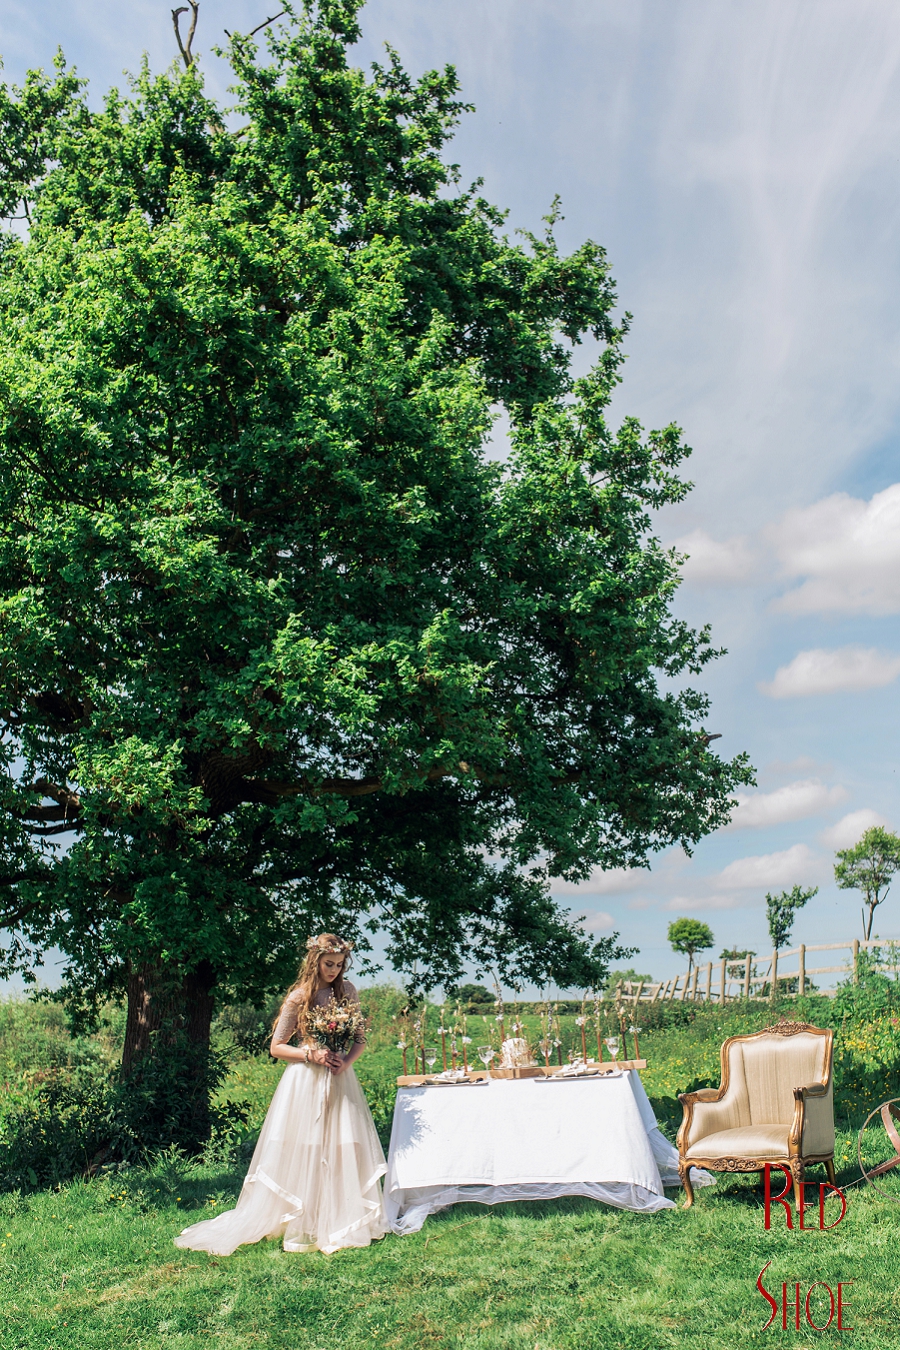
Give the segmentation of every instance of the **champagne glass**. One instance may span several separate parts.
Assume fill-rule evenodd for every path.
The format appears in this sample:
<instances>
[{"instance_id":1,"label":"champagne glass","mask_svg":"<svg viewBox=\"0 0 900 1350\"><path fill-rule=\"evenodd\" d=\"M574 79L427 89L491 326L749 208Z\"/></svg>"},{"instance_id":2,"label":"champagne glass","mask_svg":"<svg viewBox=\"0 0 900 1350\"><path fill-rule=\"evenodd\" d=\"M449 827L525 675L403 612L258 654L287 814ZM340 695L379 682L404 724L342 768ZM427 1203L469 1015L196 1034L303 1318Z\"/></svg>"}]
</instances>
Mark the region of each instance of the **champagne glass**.
<instances>
[{"instance_id":1,"label":"champagne glass","mask_svg":"<svg viewBox=\"0 0 900 1350\"><path fill-rule=\"evenodd\" d=\"M479 1057L485 1065L488 1077L490 1077L490 1065L494 1057L495 1052L490 1045L477 1046L477 1052Z\"/></svg>"},{"instance_id":2,"label":"champagne glass","mask_svg":"<svg viewBox=\"0 0 900 1350\"><path fill-rule=\"evenodd\" d=\"M617 1059L619 1050L619 1038L615 1036L604 1037L604 1042L614 1062Z\"/></svg>"},{"instance_id":3,"label":"champagne glass","mask_svg":"<svg viewBox=\"0 0 900 1350\"><path fill-rule=\"evenodd\" d=\"M436 1046L426 1047L425 1054L425 1061L429 1069L429 1071L433 1069L438 1057L438 1050Z\"/></svg>"}]
</instances>

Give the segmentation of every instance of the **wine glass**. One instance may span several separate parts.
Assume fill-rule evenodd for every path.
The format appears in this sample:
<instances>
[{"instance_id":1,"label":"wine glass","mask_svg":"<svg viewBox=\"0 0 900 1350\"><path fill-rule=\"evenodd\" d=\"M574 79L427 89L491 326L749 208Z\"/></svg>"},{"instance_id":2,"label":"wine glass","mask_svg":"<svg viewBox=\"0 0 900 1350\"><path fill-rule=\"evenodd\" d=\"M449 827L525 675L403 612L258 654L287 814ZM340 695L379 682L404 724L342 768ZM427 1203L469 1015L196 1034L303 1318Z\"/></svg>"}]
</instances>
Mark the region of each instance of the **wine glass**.
<instances>
[{"instance_id":1,"label":"wine glass","mask_svg":"<svg viewBox=\"0 0 900 1350\"><path fill-rule=\"evenodd\" d=\"M488 1077L490 1077L490 1065L494 1057L495 1052L490 1045L477 1046L477 1052L479 1057L485 1065Z\"/></svg>"},{"instance_id":2,"label":"wine glass","mask_svg":"<svg viewBox=\"0 0 900 1350\"><path fill-rule=\"evenodd\" d=\"M617 1059L619 1050L619 1038L615 1036L604 1037L604 1042L614 1062Z\"/></svg>"},{"instance_id":3,"label":"wine glass","mask_svg":"<svg viewBox=\"0 0 900 1350\"><path fill-rule=\"evenodd\" d=\"M426 1048L425 1055L425 1061L430 1071L433 1068L438 1058L438 1051L437 1047L432 1046Z\"/></svg>"}]
</instances>

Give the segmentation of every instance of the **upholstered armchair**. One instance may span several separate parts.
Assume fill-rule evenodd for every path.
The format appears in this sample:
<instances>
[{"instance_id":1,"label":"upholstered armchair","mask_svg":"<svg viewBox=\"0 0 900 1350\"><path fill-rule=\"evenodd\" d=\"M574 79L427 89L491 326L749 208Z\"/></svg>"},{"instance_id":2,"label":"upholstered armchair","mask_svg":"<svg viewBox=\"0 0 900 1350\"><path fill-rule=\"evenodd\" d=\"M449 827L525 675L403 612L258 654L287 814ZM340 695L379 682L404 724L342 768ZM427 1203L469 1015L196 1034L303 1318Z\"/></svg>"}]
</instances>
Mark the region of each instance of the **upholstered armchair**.
<instances>
[{"instance_id":1,"label":"upholstered armchair","mask_svg":"<svg viewBox=\"0 0 900 1350\"><path fill-rule=\"evenodd\" d=\"M762 1171L766 1162L788 1165L793 1178L795 1203L801 1207L805 1167L811 1163L824 1163L830 1183L835 1184L832 1062L833 1058L833 1031L801 1023L784 1022L760 1032L728 1038L721 1048L721 1087L680 1094L684 1117L677 1137L680 1175L688 1208L694 1202L689 1170L693 1167L733 1172Z\"/></svg>"}]
</instances>

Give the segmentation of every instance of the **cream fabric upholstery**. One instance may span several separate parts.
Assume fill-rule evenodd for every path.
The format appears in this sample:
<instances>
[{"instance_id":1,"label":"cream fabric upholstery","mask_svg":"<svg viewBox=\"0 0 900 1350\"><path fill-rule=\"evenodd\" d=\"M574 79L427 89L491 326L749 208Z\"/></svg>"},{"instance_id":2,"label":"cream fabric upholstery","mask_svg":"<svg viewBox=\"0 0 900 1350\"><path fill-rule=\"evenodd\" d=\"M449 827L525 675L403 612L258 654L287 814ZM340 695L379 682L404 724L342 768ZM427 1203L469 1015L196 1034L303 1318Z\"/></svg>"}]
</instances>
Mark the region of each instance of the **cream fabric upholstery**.
<instances>
[{"instance_id":1,"label":"cream fabric upholstery","mask_svg":"<svg viewBox=\"0 0 900 1350\"><path fill-rule=\"evenodd\" d=\"M790 1035L771 1034L750 1040L732 1042L728 1048L728 1091L719 1102L695 1102L689 1138L682 1142L685 1157L786 1156L788 1134L795 1112L794 1088L821 1084L828 1070L826 1037L800 1032ZM834 1151L834 1131L831 1074L827 1091L822 1097L808 1097L805 1104L805 1121L800 1155L823 1155Z\"/></svg>"},{"instance_id":2,"label":"cream fabric upholstery","mask_svg":"<svg viewBox=\"0 0 900 1350\"><path fill-rule=\"evenodd\" d=\"M703 1137L688 1148L685 1157L745 1157L765 1159L770 1158L782 1158L787 1156L789 1126L773 1125L747 1126L724 1130Z\"/></svg>"}]
</instances>

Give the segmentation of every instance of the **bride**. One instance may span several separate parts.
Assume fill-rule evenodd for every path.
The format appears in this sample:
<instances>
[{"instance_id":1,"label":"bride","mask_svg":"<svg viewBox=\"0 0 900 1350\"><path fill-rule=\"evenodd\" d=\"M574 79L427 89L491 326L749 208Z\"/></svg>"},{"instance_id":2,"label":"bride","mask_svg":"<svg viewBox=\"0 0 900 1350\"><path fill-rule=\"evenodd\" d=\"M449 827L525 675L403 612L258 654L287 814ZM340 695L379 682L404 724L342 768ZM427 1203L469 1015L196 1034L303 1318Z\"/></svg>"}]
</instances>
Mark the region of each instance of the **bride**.
<instances>
[{"instance_id":1,"label":"bride","mask_svg":"<svg viewBox=\"0 0 900 1350\"><path fill-rule=\"evenodd\" d=\"M295 1252L318 1250L329 1253L348 1246L365 1246L388 1231L382 1208L380 1177L387 1171L384 1156L368 1107L351 1066L365 1048L361 1032L347 1054L337 1054L306 1039L308 1009L344 999L358 1003L357 991L344 977L352 946L333 934L321 934L307 942L307 955L296 981L285 997L272 1037L270 1054L287 1062L266 1117L236 1208L187 1228L173 1240L180 1247L228 1256L239 1246L268 1237L282 1237L284 1250ZM296 1032L300 1045L289 1044Z\"/></svg>"}]
</instances>

